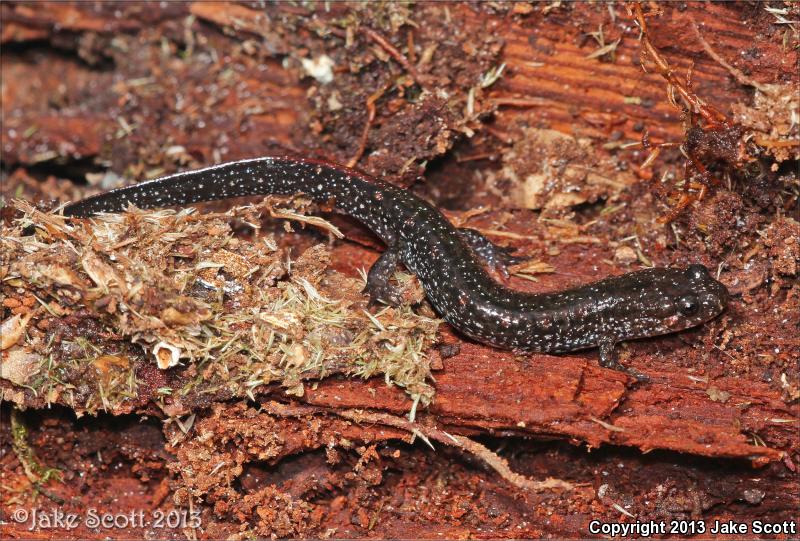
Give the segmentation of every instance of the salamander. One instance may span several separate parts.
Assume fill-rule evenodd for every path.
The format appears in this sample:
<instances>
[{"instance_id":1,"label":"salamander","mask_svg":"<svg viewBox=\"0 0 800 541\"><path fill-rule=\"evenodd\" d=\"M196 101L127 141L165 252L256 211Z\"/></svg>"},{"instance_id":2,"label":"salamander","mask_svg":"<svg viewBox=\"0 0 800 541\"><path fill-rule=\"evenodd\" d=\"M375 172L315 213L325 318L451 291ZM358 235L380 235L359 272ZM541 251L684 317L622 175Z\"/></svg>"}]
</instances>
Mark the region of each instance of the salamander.
<instances>
[{"instance_id":1,"label":"salamander","mask_svg":"<svg viewBox=\"0 0 800 541\"><path fill-rule=\"evenodd\" d=\"M628 372L617 360L614 346L621 341L666 334L697 326L719 315L726 307L729 295L725 286L711 276L705 266L696 263L684 268L648 268L561 291L533 294L510 289L494 280L484 266L493 266L504 272L506 265L519 261L509 251L492 243L476 230L455 228L435 207L412 193L343 166L318 160L288 157L258 157L175 174L102 193L65 206L66 216L85 217L100 212L120 212L132 204L141 208L175 206L239 196L301 193L318 202L331 204L334 211L354 217L381 238L387 248L368 272L366 289L372 300L396 305L400 298L389 280L400 262L417 276L433 308L448 323L463 334L482 343L521 352L564 352L599 347L600 365Z\"/></svg>"}]
</instances>

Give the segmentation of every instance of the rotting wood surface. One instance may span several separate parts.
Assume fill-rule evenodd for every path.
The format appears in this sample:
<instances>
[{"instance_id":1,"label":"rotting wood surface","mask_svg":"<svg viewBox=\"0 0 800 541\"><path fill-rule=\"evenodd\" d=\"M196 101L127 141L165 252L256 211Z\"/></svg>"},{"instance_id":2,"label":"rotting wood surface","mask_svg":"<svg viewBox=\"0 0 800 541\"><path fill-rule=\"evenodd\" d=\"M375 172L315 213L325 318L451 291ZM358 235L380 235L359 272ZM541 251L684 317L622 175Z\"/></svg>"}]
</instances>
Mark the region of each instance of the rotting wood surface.
<instances>
[{"instance_id":1,"label":"rotting wood surface","mask_svg":"<svg viewBox=\"0 0 800 541\"><path fill-rule=\"evenodd\" d=\"M617 48L618 63L586 63L591 46L577 28L570 28L570 14L557 11L550 17L508 22L492 19L492 24L506 42L502 59L511 75L500 80L495 101L499 101L498 126L511 126L518 117L535 119L567 134L579 129L579 135L605 139L613 130L622 130L629 139L637 140L641 135L633 127L644 122L657 140L679 140L683 133L680 114L665 101L665 84L659 75L642 73L638 60L638 42L627 35ZM37 131L28 135L26 144L14 143L8 129L3 131L4 160L10 163L35 163L34 146L63 151L78 159L100 154L101 135L118 127L112 116L98 107L115 105L93 92L92 102L70 106L70 116L43 114L39 88L51 88L59 80L89 88L110 83L107 75L82 67L55 62L54 69L29 71L26 64L13 57L7 61L4 103L22 113L7 116L6 126L21 135L33 123ZM273 29L258 10L218 3L197 2L172 5L169 10L149 12L134 6L116 16L110 6L88 17L81 5L54 3L35 9L26 4L3 4L3 42L12 44L45 39L75 39L88 30L102 37L118 32L140 32L148 26L191 15L220 27L233 26L243 39L254 35L262 37ZM257 148L263 151L263 128L269 128L267 140L292 150L293 129L305 107L303 91L266 57L267 70L249 70L242 75L243 82L268 107L248 114L254 128L238 136L236 145L228 149L227 160L249 155ZM685 10L667 9L667 15L652 23L654 36L673 36L693 20L703 24L714 37L722 53L734 58L753 43L747 19L719 4L688 3ZM672 41L667 37L659 37L659 44L670 46L677 73L694 66L693 88L701 95L711 94L716 104L732 103L746 98L747 90L729 82L729 72L704 55L695 40ZM796 62L781 53L780 45L768 40L759 44L761 61L747 64L755 80L789 77ZM210 152L209 144L190 132L171 130L175 145L183 145L189 153L200 152L204 157ZM451 16L461 17L466 27L479 27L482 14L462 5L451 8ZM581 27L599 27L608 14L590 9L581 21ZM626 96L638 98L636 103L625 103ZM276 8L289 12L293 9L286 5Z\"/></svg>"},{"instance_id":2,"label":"rotting wood surface","mask_svg":"<svg viewBox=\"0 0 800 541\"><path fill-rule=\"evenodd\" d=\"M305 38L314 56L322 51L312 28L300 26L296 42L275 33L276 19L307 16L305 9L283 3L267 17L251 5L197 2L172 5L162 10L107 5L2 3L3 43L19 48L3 55L3 171L15 171L3 191L73 200L84 191L62 181L37 185L24 171L42 165L57 178L80 178L88 162L134 178L184 166L269 153L308 152L345 162L355 154L367 116L346 106L339 132L325 123L331 119L309 109L309 82L282 68L280 60ZM781 491L761 508L739 508L742 498L713 467L684 465L679 471L709 490L687 489L688 504L674 497L666 507L695 516L724 516L729 508L743 516L778 516L795 507L799 497L790 482L798 460L797 405L790 382L783 389L762 371L730 373L700 358L716 354L702 330L628 345L626 362L651 374L652 383L630 387L623 375L599 368L593 351L562 356L536 355L521 357L476 345L444 332L444 342L461 346L436 372L436 396L430 408L417 410L418 423L469 436L533 436L565 439L582 446L620 445L647 451L660 449L707 457L742 458L766 467L760 476L737 473L753 491ZM505 64L505 74L484 94L480 107L494 111L493 137L502 141L522 137L522 125L541 126L610 145L639 140L643 125L655 141L680 141L685 133L680 112L666 101L666 85L659 74L641 72L636 28L622 5L583 10L510 8L497 12L450 4L448 15L468 33L500 35L504 43L494 65ZM693 65L693 91L719 107L749 100L750 91L732 80L728 71L706 55L685 30L695 20L720 53L762 83L793 81L798 52L776 38L790 27L765 23L763 11L749 5L689 4L664 8L665 13L648 21L655 44L665 49L676 72L684 73ZM366 381L333 379L308 387L300 401L316 408L298 420L286 419L284 431L295 435L273 461L327 444L303 431L309 422L363 442L399 439L404 432L372 425L348 432L326 411L367 410L402 417L410 411L408 396L379 379ZM471 504L482 509L494 506L528 527L518 531L477 510L460 512L462 501L451 501L454 512L429 518L433 531L452 536L472 535L479 528L496 536L586 535L584 522L569 519L604 511L609 519L619 518L609 503L627 491L619 487L620 494L601 497L579 491L538 519L482 494ZM298 485L292 485L302 505L292 515L280 494L266 494L263 500L284 511L293 526L283 531L265 518L254 526L261 535L277 531L282 535L324 532L324 525L335 525L343 535L419 536L419 523L394 515L375 522L385 501L345 491L347 500L312 504L335 518L351 509L347 519L319 521ZM547 290L616 271L613 240L632 233L621 226L596 236L596 242L568 245L550 259L557 272L540 275L536 285L513 277L513 287ZM459 156L498 154L480 124L450 118L452 133L439 139L433 150L407 156L419 161L447 154L469 128L477 133L472 152L457 148ZM183 22L191 14L196 47L232 54L233 72L194 61ZM354 276L356 268L368 266L378 253L350 244L338 244L334 250L336 266ZM190 60L180 64L177 52L160 60L149 46L120 51L112 38L130 36L148 45L162 34ZM408 186L414 177L375 153L357 164L373 173L389 172L391 179ZM586 61L599 44L589 36L604 23L608 43L620 37L613 61ZM357 465L358 475L372 482L380 476L367 447ZM459 456L439 453L423 470L458 469ZM459 200L460 177L439 183L436 171L428 183ZM500 495L506 489L491 471L476 476ZM516 243L524 252L537 253L547 243L540 240ZM575 457L575 469L592 480L589 458ZM754 26L775 31L754 49ZM762 283L753 271L739 275L757 293ZM662 247L644 252L660 264L670 262ZM615 457L610 461L645 467L643 458ZM200 413L197 420L218 431L212 416ZM683 357L701 363L701 373L687 369ZM797 336L775 336L795 351ZM356 230L353 237L374 248L374 240ZM740 322L747 309L739 304L731 315ZM744 326L719 322L721 334ZM629 478L629 494L647 483ZM764 347L745 350L744 355L765 355ZM175 113L177 94L189 106ZM247 40L259 40L256 53L248 52ZM640 151L631 158L634 167L647 155ZM408 33L399 33L391 42L404 44ZM246 505L230 512L252 516ZM547 469L533 468L528 474L549 475ZM469 483L459 498L479 489ZM52 53L62 48L79 60ZM53 167L54 159L66 160L66 168ZM263 460L256 451L243 462ZM118 64L127 57L134 73ZM702 514L720 502L724 510ZM235 80L238 94L222 83ZM286 401L278 389L269 398ZM324 471L324 462L305 471ZM448 161L444 172L460 170ZM385 136L376 125L371 137ZM704 253L705 263L718 261ZM400 459L392 467L404 470Z\"/></svg>"}]
</instances>

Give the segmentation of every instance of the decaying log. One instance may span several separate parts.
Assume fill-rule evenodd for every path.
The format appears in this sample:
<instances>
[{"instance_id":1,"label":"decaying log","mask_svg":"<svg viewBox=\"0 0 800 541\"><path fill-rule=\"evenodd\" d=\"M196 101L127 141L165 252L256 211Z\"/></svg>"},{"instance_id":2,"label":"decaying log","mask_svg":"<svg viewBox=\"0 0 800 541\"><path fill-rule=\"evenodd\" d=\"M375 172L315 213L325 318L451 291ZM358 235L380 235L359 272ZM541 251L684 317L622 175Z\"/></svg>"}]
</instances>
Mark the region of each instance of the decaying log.
<instances>
[{"instance_id":1,"label":"decaying log","mask_svg":"<svg viewBox=\"0 0 800 541\"><path fill-rule=\"evenodd\" d=\"M796 465L800 462L798 369L800 312L797 154L798 10L790 4L728 3L643 4L648 38L676 76L669 82L643 50L633 4L491 3L382 4L374 9L340 3L259 5L238 2L130 3L2 2L2 195L50 204L176 170L257 155L302 154L347 163L433 199L456 225L470 225L535 260L506 283L517 289L546 292L644 266L703 262L719 274L735 296L726 315L699 329L624 345L623 362L652 378L642 383L598 366L596 352L518 355L473 343L441 324L436 345L425 345L431 377L414 391L389 385L383 375L364 380L345 364L278 383L253 386L253 392L199 389L186 384L213 373L209 365L158 367L149 350L112 325L108 298L59 311L59 298L36 289L38 276L69 268L69 287L103 288L96 275L114 268L84 223L80 242L43 218L39 240L59 246L65 267L44 267L26 284L3 261L3 416L12 404L26 408L38 457L20 454L20 434L0 429L4 465L21 491L38 490L30 461L63 464L68 476L83 477L86 461L131 463L129 480L91 485L84 494L47 486L72 501L143 483L145 496L124 505L200 507L206 536L420 536L586 537L589 518L792 520L799 500ZM140 381L134 397L75 405L63 388L37 388L30 348L42 359L43 343L28 344L25 329L35 312L36 337L102 336L105 349L57 377L86 395L79 383L128 371ZM348 239L330 244L329 268L344 291L378 256L382 246L355 222L328 216ZM213 236L226 234L225 219L240 236L224 256L251 270L262 243L252 210L215 218ZM307 230L284 233L275 220L260 223L294 259L325 237ZM677 85L721 112L730 131L715 131L673 87ZM17 203L3 207L4 243L20 242L4 228L34 209ZM147 246L155 235L135 237L137 220L128 216L131 246ZM108 412L95 426L70 416ZM56 442L77 442L73 453L60 456ZM151 422L132 429L123 414ZM485 471L464 459L471 455L494 469ZM1 532L23 533L2 518ZM214 278L244 280L244 271ZM72 268L71 252L86 256ZM229 204L205 205L209 213Z\"/></svg>"}]
</instances>

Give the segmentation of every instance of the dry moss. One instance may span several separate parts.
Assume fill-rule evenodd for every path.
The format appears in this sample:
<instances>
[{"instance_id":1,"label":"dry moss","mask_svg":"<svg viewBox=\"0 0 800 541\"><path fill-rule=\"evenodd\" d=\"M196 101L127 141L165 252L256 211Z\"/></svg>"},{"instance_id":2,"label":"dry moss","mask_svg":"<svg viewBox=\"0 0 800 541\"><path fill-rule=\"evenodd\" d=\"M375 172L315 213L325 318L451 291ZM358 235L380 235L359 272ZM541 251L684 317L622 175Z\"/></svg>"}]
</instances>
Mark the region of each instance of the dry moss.
<instances>
[{"instance_id":1,"label":"dry moss","mask_svg":"<svg viewBox=\"0 0 800 541\"><path fill-rule=\"evenodd\" d=\"M229 224L232 220L260 225L262 215L274 212L272 199L259 205L237 208L223 214L196 214L193 210L144 212L136 209L69 224L61 216L39 212L24 202L13 203L25 216L1 238L3 254L0 263L5 326L15 330L16 340L5 341L0 376L5 398L19 404L65 403L78 411L130 411L153 400L169 411L208 398L253 397L268 384L279 383L291 394L303 395L305 381L337 374L367 377L384 373L387 382L403 386L414 399L427 404L433 395L427 349L434 341L439 321L413 312L408 306L368 312L362 281L328 270L330 254L326 245L314 245L292 262L271 235L247 241L234 237ZM27 226L35 226L35 235L22 234Z\"/></svg>"}]
</instances>

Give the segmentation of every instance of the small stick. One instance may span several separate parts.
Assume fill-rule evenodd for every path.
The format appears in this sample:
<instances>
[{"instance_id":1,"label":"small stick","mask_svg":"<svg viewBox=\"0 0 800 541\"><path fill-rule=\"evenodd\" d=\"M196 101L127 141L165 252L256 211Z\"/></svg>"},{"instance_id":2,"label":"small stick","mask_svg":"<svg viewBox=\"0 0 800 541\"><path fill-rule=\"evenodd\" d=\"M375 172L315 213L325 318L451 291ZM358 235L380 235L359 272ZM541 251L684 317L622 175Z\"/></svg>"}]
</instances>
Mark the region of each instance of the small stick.
<instances>
[{"instance_id":1,"label":"small stick","mask_svg":"<svg viewBox=\"0 0 800 541\"><path fill-rule=\"evenodd\" d=\"M748 77L742 72L730 64L715 51L708 42L704 39L696 22L692 20L692 27L698 40L708 55L714 60L729 71L732 76L741 84L747 86L751 86L765 94L769 94L769 89L764 85Z\"/></svg>"},{"instance_id":2,"label":"small stick","mask_svg":"<svg viewBox=\"0 0 800 541\"><path fill-rule=\"evenodd\" d=\"M290 406L272 401L267 404L263 404L262 408L271 414L287 417L294 417L311 414L328 413L351 420L358 423L368 422L398 428L421 437L427 442L433 440L446 445L454 446L478 457L495 470L504 479L518 488L534 491L551 490L556 489L573 490L577 485L558 479L548 478L543 481L535 481L513 471L509 466L507 461L481 444L463 436L451 434L441 429L410 422L406 418L398 417L389 414L349 409L342 410L334 409L326 409L310 406Z\"/></svg>"},{"instance_id":3,"label":"small stick","mask_svg":"<svg viewBox=\"0 0 800 541\"><path fill-rule=\"evenodd\" d=\"M356 152L347 163L347 167L354 167L363 155L367 145L369 131L370 131L376 115L376 110L375 103L386 91L389 87L391 83L388 83L368 97L366 101L366 106L368 114L367 120L363 129L358 148Z\"/></svg>"},{"instance_id":4,"label":"small stick","mask_svg":"<svg viewBox=\"0 0 800 541\"><path fill-rule=\"evenodd\" d=\"M414 39L414 28L409 28L407 35L407 41L408 57L410 64L415 65L416 63L416 57Z\"/></svg>"},{"instance_id":5,"label":"small stick","mask_svg":"<svg viewBox=\"0 0 800 541\"><path fill-rule=\"evenodd\" d=\"M715 108L705 103L694 94L688 91L671 69L668 63L658 50L652 43L648 37L646 24L640 4L636 3L634 6L634 17L642 33L641 40L645 51L653 61L661 74L680 94L684 99L688 103L694 108L709 122L713 124L721 124L725 126L729 126L729 120L725 115Z\"/></svg>"},{"instance_id":6,"label":"small stick","mask_svg":"<svg viewBox=\"0 0 800 541\"><path fill-rule=\"evenodd\" d=\"M367 27L362 27L361 30L364 34L374 41L399 63L409 74L412 78L420 87L425 88L420 79L419 74L416 69L400 51L381 35L377 32Z\"/></svg>"},{"instance_id":7,"label":"small stick","mask_svg":"<svg viewBox=\"0 0 800 541\"><path fill-rule=\"evenodd\" d=\"M522 107L520 108L531 107L539 107L548 105L548 101L542 98L525 98L503 97L491 99L491 101L494 105L499 106Z\"/></svg>"}]
</instances>

